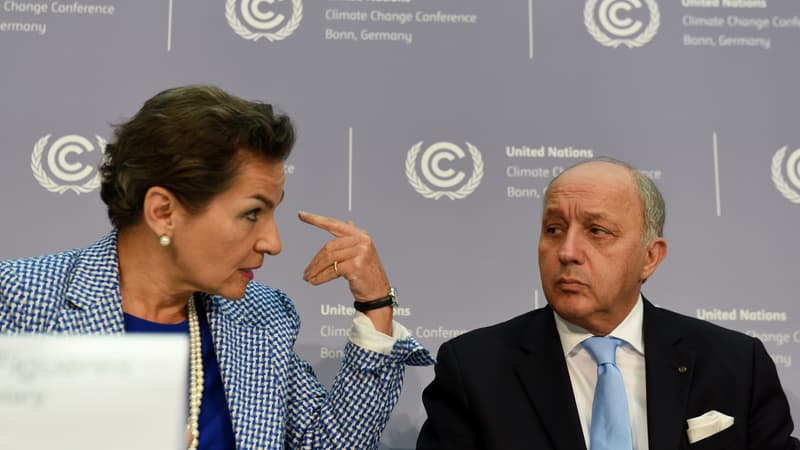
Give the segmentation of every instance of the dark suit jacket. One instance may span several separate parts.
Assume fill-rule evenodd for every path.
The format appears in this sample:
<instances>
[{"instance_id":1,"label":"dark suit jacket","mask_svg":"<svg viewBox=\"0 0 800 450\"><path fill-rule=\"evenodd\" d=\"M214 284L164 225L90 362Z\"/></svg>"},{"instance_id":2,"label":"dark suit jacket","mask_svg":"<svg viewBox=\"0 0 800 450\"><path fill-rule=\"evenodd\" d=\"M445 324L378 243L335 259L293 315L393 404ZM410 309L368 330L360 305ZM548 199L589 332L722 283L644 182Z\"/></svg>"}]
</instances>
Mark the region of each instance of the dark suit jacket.
<instances>
[{"instance_id":1,"label":"dark suit jacket","mask_svg":"<svg viewBox=\"0 0 800 450\"><path fill-rule=\"evenodd\" d=\"M422 394L428 417L418 437L417 449L577 450L586 448L565 360L551 309L544 307L494 326L473 331L445 343L440 347L435 379ZM715 449L782 450L800 448L798 441L790 437L793 427L787 400L780 384L774 364L760 341L741 333L655 307L645 299L644 324L648 437L650 450ZM735 417L734 426L690 446L686 435L687 419L702 415L711 409Z\"/></svg>"}]
</instances>

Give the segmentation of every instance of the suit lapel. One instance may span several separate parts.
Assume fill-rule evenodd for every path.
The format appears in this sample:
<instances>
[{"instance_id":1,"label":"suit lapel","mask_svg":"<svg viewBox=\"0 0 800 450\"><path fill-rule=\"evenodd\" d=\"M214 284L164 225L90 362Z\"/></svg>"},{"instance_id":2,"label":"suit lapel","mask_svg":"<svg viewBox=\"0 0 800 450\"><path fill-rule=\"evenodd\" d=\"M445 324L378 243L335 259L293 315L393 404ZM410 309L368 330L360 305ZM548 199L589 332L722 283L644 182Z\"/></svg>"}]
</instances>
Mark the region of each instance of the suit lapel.
<instances>
[{"instance_id":1,"label":"suit lapel","mask_svg":"<svg viewBox=\"0 0 800 450\"><path fill-rule=\"evenodd\" d=\"M662 316L663 312L645 300L644 321L644 328L648 429L649 450L673 450L681 447L685 439L686 419L686 407L691 380L694 369L695 353L682 347L680 331L670 328L671 321Z\"/></svg>"},{"instance_id":2,"label":"suit lapel","mask_svg":"<svg viewBox=\"0 0 800 450\"><path fill-rule=\"evenodd\" d=\"M554 322L552 310L547 306L533 317L530 326L526 329L521 353L514 362L514 369L524 390L543 424L555 449L572 450L586 448L569 375L559 337Z\"/></svg>"}]
</instances>

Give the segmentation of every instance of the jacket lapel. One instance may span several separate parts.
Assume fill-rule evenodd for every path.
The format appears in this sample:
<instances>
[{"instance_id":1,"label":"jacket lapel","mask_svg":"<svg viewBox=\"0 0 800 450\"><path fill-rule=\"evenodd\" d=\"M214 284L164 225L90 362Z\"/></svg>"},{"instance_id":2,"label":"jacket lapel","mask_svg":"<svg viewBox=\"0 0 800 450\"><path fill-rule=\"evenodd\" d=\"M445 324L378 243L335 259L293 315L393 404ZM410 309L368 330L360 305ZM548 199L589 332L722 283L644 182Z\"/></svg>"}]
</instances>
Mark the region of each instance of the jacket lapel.
<instances>
[{"instance_id":1,"label":"jacket lapel","mask_svg":"<svg viewBox=\"0 0 800 450\"><path fill-rule=\"evenodd\" d=\"M664 312L645 300L644 319L644 328L648 429L649 449L654 450L673 450L681 447L686 427L685 417L690 383L694 369L695 353L681 345L681 334L669 325L673 323L663 316Z\"/></svg>"},{"instance_id":2,"label":"jacket lapel","mask_svg":"<svg viewBox=\"0 0 800 450\"><path fill-rule=\"evenodd\" d=\"M287 385L281 378L273 375L276 364L287 366L289 355L275 356L267 323L260 322L250 310L251 299L245 298L233 301L214 296L203 295L229 409L238 448L282 448L283 436L278 433L266 433L265 424L277 424L283 422L281 402L287 396ZM274 442L268 442L264 439L269 436Z\"/></svg>"},{"instance_id":3,"label":"jacket lapel","mask_svg":"<svg viewBox=\"0 0 800 450\"><path fill-rule=\"evenodd\" d=\"M585 444L568 371L551 309L546 307L533 317L532 323L526 330L521 353L514 362L514 369L525 392L542 422L552 444L555 449L565 450L586 449Z\"/></svg>"},{"instance_id":4,"label":"jacket lapel","mask_svg":"<svg viewBox=\"0 0 800 450\"><path fill-rule=\"evenodd\" d=\"M65 300L60 311L55 331L69 334L124 333L124 319L119 284L119 272L117 258L117 234L115 229L91 246L83 250L77 257L70 270L70 276L64 295Z\"/></svg>"}]
</instances>

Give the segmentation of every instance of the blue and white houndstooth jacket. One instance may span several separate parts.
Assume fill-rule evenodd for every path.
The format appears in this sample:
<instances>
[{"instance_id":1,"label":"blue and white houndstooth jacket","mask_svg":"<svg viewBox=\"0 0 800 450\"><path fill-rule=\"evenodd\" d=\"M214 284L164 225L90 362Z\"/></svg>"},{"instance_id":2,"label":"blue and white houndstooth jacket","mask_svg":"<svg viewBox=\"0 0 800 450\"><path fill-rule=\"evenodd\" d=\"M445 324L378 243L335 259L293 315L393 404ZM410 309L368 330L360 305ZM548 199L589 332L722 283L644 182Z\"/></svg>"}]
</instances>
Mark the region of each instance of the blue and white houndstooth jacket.
<instances>
[{"instance_id":1,"label":"blue and white houndstooth jacket","mask_svg":"<svg viewBox=\"0 0 800 450\"><path fill-rule=\"evenodd\" d=\"M293 348L299 329L300 321L291 300L282 292L251 281L242 300L231 300L209 295L203 296L214 341L238 449L377 449L381 434L401 391L405 364L426 365L433 362L429 354L411 337L396 342L390 355L372 352L348 342L341 368L330 391L326 390L316 378L310 365L296 355ZM0 261L0 333L66 333L71 334L124 333L124 323L119 285L119 275L116 248L116 232L112 231L90 247L34 258Z\"/></svg>"}]
</instances>

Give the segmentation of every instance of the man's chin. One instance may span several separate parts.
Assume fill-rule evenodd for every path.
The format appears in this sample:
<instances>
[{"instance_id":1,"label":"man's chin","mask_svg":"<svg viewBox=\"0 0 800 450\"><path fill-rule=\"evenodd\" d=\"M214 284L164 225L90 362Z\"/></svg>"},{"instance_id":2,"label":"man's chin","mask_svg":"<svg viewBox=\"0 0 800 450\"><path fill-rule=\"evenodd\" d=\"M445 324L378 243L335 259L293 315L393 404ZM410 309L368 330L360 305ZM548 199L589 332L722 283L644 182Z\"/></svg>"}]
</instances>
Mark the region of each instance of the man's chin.
<instances>
[{"instance_id":1,"label":"man's chin","mask_svg":"<svg viewBox=\"0 0 800 450\"><path fill-rule=\"evenodd\" d=\"M594 311L594 302L581 295L575 294L561 294L552 300L548 299L550 306L559 316L568 321L576 324L581 322L587 317L591 315Z\"/></svg>"}]
</instances>

